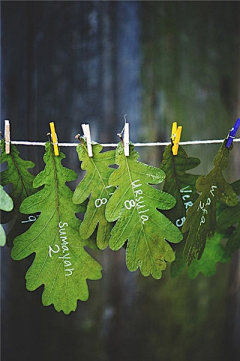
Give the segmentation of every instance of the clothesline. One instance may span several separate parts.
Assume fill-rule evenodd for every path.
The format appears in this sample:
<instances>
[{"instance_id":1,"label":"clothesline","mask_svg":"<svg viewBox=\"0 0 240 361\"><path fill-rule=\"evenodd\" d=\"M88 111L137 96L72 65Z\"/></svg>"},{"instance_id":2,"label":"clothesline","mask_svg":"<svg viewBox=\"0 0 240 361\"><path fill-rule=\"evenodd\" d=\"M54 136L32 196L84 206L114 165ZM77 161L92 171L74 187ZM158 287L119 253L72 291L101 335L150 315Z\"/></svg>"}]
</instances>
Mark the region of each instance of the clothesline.
<instances>
[{"instance_id":1,"label":"clothesline","mask_svg":"<svg viewBox=\"0 0 240 361\"><path fill-rule=\"evenodd\" d=\"M180 145L190 145L211 144L217 144L221 143L225 140L223 139L215 139L211 140L203 140L187 141L179 142ZM11 144L15 145L36 146L45 146L46 142L41 142L21 141L11 141ZM137 142L132 144L137 147L152 146L166 146L170 144L170 142L153 142L139 143ZM59 142L57 146L64 147L75 147L80 143L63 143ZM117 147L118 143L102 143L100 144L104 147ZM232 141L235 143L236 142L240 142L240 138L236 138Z\"/></svg>"}]
</instances>

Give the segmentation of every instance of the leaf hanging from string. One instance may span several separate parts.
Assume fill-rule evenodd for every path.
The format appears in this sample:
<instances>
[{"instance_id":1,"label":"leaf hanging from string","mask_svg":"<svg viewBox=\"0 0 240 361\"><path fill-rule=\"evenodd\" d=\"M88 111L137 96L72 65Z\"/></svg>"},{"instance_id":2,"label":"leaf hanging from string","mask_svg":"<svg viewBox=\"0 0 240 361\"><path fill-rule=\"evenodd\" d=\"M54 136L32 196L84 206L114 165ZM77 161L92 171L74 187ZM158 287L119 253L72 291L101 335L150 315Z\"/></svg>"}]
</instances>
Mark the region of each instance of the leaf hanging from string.
<instances>
[{"instance_id":1,"label":"leaf hanging from string","mask_svg":"<svg viewBox=\"0 0 240 361\"><path fill-rule=\"evenodd\" d=\"M76 204L81 204L90 196L86 211L84 215L84 219L80 226L80 234L83 239L89 238L93 233L98 225L97 236L97 244L100 249L103 249L107 247L110 235L111 225L106 219L105 212L106 205L114 188L108 186L108 181L109 177L114 170L114 169L108 167L114 164L115 160L115 151L101 152L103 148L100 144L96 144L92 145L93 157L89 157L85 141L81 137L80 139L81 143L77 147L78 156L80 161L82 161L81 168L87 172L83 180L79 183L74 192L73 197L73 202Z\"/></svg>"},{"instance_id":2,"label":"leaf hanging from string","mask_svg":"<svg viewBox=\"0 0 240 361\"><path fill-rule=\"evenodd\" d=\"M25 233L17 237L14 241L14 246L12 250L12 258L19 261L33 253L36 253L34 260L26 275L26 286L28 290L32 291L44 284L44 289L42 297L43 304L46 306L53 304L57 311L62 311L67 314L76 309L78 299L84 301L88 299L88 288L86 279L96 280L101 278L101 267L84 249L86 243L81 240L78 232L80 221L74 214L83 211L82 207L72 204L72 192L65 183L76 179L76 172L62 166L61 161L65 156L61 152L59 157L54 156L52 145L48 142L46 145L46 151L44 157L45 166L44 170L37 175L32 186L36 187L45 186L41 190L24 200L19 210L26 214L31 214L37 212L41 213L38 218Z\"/></svg>"},{"instance_id":3,"label":"leaf hanging from string","mask_svg":"<svg viewBox=\"0 0 240 361\"><path fill-rule=\"evenodd\" d=\"M189 265L194 258L200 258L206 242L206 238L213 236L216 225L216 204L218 200L220 200L229 206L235 206L238 202L238 198L236 194L229 183L227 183L223 176L222 172L228 166L228 158L230 149L226 148L226 139L221 146L214 160L214 166L208 175L199 177L196 183L196 189L200 194L192 207L187 212L186 220L182 228L183 233L189 231L184 250L184 254L188 261Z\"/></svg>"},{"instance_id":4,"label":"leaf hanging from string","mask_svg":"<svg viewBox=\"0 0 240 361\"><path fill-rule=\"evenodd\" d=\"M200 272L206 276L212 276L215 272L217 263L225 263L231 260L231 254L240 248L240 227L235 228L231 226L240 222L240 211L239 204L234 207L229 207L225 204L221 204L218 201L216 214L217 216L216 231L212 237L206 239L206 244L200 259L199 260L193 259L188 268L188 273L191 278L195 278ZM176 252L176 260L171 265L171 277L178 277L186 266L186 261L182 254L184 246L184 240L178 245ZM240 195L240 180L231 184L231 185L236 194ZM226 245L223 244L222 239L226 243L227 238L228 240Z\"/></svg>"},{"instance_id":5,"label":"leaf hanging from string","mask_svg":"<svg viewBox=\"0 0 240 361\"><path fill-rule=\"evenodd\" d=\"M165 176L164 172L160 169L146 165L137 161L139 155L134 149L133 145L130 145L130 157L125 157L122 143L119 143L116 152L116 163L120 166L111 175L109 179L109 184L117 188L107 204L106 209L106 216L109 222L117 221L111 232L111 236L109 245L112 250L117 250L121 248L127 240L126 257L127 268L131 271L135 271L139 267L144 276L152 275L156 279L161 278L162 272L166 267L166 262L172 262L174 259L174 253L170 245L167 241L174 243L180 242L182 238L182 234L176 226L157 209L165 210L172 208L175 204L175 200L173 196L150 186L149 184L159 184L164 180Z\"/></svg>"},{"instance_id":6,"label":"leaf hanging from string","mask_svg":"<svg viewBox=\"0 0 240 361\"><path fill-rule=\"evenodd\" d=\"M200 164L200 160L197 158L189 157L183 148L179 145L178 154L173 156L172 149L172 145L170 145L165 148L163 155L163 159L160 168L165 172L166 176L164 183L163 190L174 196L176 200L176 205L171 209L163 212L173 223L181 229L182 226L186 218L186 211L191 207L198 196L195 186L196 181L199 176L185 172L196 167ZM186 234L181 243L175 244L173 247L175 251L176 258L171 264L171 276L175 277L180 275L186 265L186 259L184 258L182 253L186 239Z\"/></svg>"},{"instance_id":7,"label":"leaf hanging from string","mask_svg":"<svg viewBox=\"0 0 240 361\"><path fill-rule=\"evenodd\" d=\"M7 212L11 211L13 208L13 202L10 196L4 190L2 185L0 185L0 209ZM6 242L6 236L3 228L1 224L0 227L0 246L4 246Z\"/></svg>"},{"instance_id":8,"label":"leaf hanging from string","mask_svg":"<svg viewBox=\"0 0 240 361\"><path fill-rule=\"evenodd\" d=\"M0 163L4 163L7 162L7 168L1 174L1 184L4 186L11 185L11 189L9 193L10 197L12 198L14 203L14 207L12 211L8 213L4 212L1 212L2 223L6 223L12 220L12 227L11 231L7 235L7 243L10 247L14 238L19 234L27 230L32 222L36 219L37 215L32 215L32 219L26 219L26 216L21 214L19 211L20 204L25 198L31 195L37 191L33 188L33 184L34 176L27 170L34 167L35 165L32 161L28 161L24 160L19 156L19 152L15 146L11 144L11 150L10 154L6 154L5 149L5 143L2 139L0 144L1 148Z\"/></svg>"},{"instance_id":9,"label":"leaf hanging from string","mask_svg":"<svg viewBox=\"0 0 240 361\"><path fill-rule=\"evenodd\" d=\"M165 181L164 182L163 191L167 192L174 196L176 200L176 204L173 208L169 210L164 212L171 220L177 227L182 227L186 217L186 210L191 207L198 196L195 187L196 180L200 176L196 175L187 173L185 172L196 167L200 164L200 160L198 158L188 157L186 152L184 151L183 147L179 146L178 154L173 156L172 151L172 145L170 145L165 148L163 155L163 159L162 163L160 167L166 175Z\"/></svg>"}]
</instances>

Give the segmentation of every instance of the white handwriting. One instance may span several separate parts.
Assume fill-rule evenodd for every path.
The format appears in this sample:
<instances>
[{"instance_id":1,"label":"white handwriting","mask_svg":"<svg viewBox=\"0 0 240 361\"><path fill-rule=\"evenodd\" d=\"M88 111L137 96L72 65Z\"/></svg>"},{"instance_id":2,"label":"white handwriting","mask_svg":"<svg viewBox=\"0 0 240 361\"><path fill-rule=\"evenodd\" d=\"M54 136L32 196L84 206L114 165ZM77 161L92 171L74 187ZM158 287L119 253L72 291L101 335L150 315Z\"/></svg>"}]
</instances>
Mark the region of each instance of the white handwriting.
<instances>
[{"instance_id":1,"label":"white handwriting","mask_svg":"<svg viewBox=\"0 0 240 361\"><path fill-rule=\"evenodd\" d=\"M135 199L126 200L124 203L125 208L128 210L129 210L134 207L136 207L138 212L141 216L140 215L141 221L141 223L143 224L150 218L145 214L141 214L144 213L145 213L149 211L149 209L143 209L147 207L146 206L144 202L143 192L142 189L138 189L136 190L134 189L142 186L142 183L141 185L140 180L136 180L131 183L134 191L134 195Z\"/></svg>"},{"instance_id":2,"label":"white handwriting","mask_svg":"<svg viewBox=\"0 0 240 361\"><path fill-rule=\"evenodd\" d=\"M69 242L66 240L68 240L66 230L65 226L66 227L68 227L68 223L66 222L59 222L59 233L61 241L61 247L63 254L62 256L58 256L58 258L62 260L64 265L65 276L70 276L73 274L74 268L68 268L72 266L71 259L68 246ZM56 244L53 246L57 248L53 250L52 246L49 246L49 257L52 257L52 253L56 254L59 253L60 249L59 245ZM65 252L69 252L67 253L65 255Z\"/></svg>"},{"instance_id":3,"label":"white handwriting","mask_svg":"<svg viewBox=\"0 0 240 361\"><path fill-rule=\"evenodd\" d=\"M49 257L52 257L52 253L58 253L60 249L60 248L56 243L55 246L57 248L55 251L50 245L49 248Z\"/></svg>"},{"instance_id":4,"label":"white handwriting","mask_svg":"<svg viewBox=\"0 0 240 361\"><path fill-rule=\"evenodd\" d=\"M190 194L184 194L181 196L184 204L184 206L186 210L192 206L193 204L193 202L191 200L187 201L186 200L190 198ZM182 218L177 219L175 223L177 227L182 227L183 224L186 218L184 215ZM183 188L180 189L180 193L192 193L192 189L191 189L190 185L188 185Z\"/></svg>"},{"instance_id":5,"label":"white handwriting","mask_svg":"<svg viewBox=\"0 0 240 361\"><path fill-rule=\"evenodd\" d=\"M107 203L107 198L99 198L95 200L95 207L98 208Z\"/></svg>"},{"instance_id":6,"label":"white handwriting","mask_svg":"<svg viewBox=\"0 0 240 361\"><path fill-rule=\"evenodd\" d=\"M35 222L39 216L39 214L36 214L36 216L32 215L29 216L27 220L23 221L20 222L23 223Z\"/></svg>"},{"instance_id":7,"label":"white handwriting","mask_svg":"<svg viewBox=\"0 0 240 361\"><path fill-rule=\"evenodd\" d=\"M205 216L203 215L208 214L208 209L207 211L206 207L211 205L212 199L211 201L211 197L208 197L206 203L203 203L200 201L199 205L197 210L201 209L202 213L202 215L200 221L200 226L206 222ZM215 189L218 187L214 185L212 186L211 187L210 192L213 198L214 198L215 194L214 195Z\"/></svg>"}]
</instances>

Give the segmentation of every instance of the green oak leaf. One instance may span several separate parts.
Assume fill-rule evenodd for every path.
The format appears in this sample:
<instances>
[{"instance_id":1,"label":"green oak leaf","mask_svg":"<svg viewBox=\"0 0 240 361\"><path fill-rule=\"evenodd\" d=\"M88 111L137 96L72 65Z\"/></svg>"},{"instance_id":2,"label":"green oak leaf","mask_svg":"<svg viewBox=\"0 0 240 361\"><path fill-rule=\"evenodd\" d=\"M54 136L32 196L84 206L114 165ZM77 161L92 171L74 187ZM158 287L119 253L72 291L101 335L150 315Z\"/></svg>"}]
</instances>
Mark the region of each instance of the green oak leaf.
<instances>
[{"instance_id":1,"label":"green oak leaf","mask_svg":"<svg viewBox=\"0 0 240 361\"><path fill-rule=\"evenodd\" d=\"M166 262L172 262L175 257L173 250L168 242L176 243L181 241L182 235L178 228L164 215L157 210L164 210L172 208L176 202L174 197L149 185L150 184L159 184L164 180L165 174L161 169L146 165L137 161L139 155L134 149L133 145L130 145L130 153L129 157L125 157L122 143L119 143L116 152L116 164L120 166L111 175L109 179L109 185L117 187L107 204L106 209L106 217L109 222L117 221L111 232L109 245L112 250L117 250L121 248L127 240L126 257L127 268L131 271L135 271L139 267L144 276L152 275L156 279L161 278L162 272L166 267Z\"/></svg>"},{"instance_id":2,"label":"green oak leaf","mask_svg":"<svg viewBox=\"0 0 240 361\"><path fill-rule=\"evenodd\" d=\"M229 207L225 206L222 210L217 220L217 228L220 232L221 231L225 230L234 225L236 225L232 233L228 239L225 249L227 253L229 255L235 252L240 249L240 203L239 201L237 205L233 207ZM237 181L231 184L235 192L239 195L240 195L240 180Z\"/></svg>"},{"instance_id":3,"label":"green oak leaf","mask_svg":"<svg viewBox=\"0 0 240 361\"><path fill-rule=\"evenodd\" d=\"M45 166L44 170L37 175L33 183L34 187L44 186L42 189L24 200L20 208L21 213L30 214L36 212L42 213L26 232L17 237L14 241L14 246L12 250L12 258L15 260L20 260L34 253L36 254L33 262L26 275L26 286L28 290L32 291L44 284L44 289L42 297L43 305L47 306L53 304L57 311L62 311L67 314L76 309L78 299L83 301L87 300L89 294L86 279L96 280L101 278L101 267L84 249L86 243L81 240L78 232L80 221L75 215L82 211L82 207L72 204L72 191L65 183L76 179L77 175L74 171L62 166L61 162L66 156L61 152L59 157L55 156L53 151L53 147L49 141L46 145L46 151L44 157Z\"/></svg>"},{"instance_id":4,"label":"green oak leaf","mask_svg":"<svg viewBox=\"0 0 240 361\"><path fill-rule=\"evenodd\" d=\"M4 190L2 185L0 185L0 209L8 212L12 210L14 205L12 199ZM0 227L0 246L4 246L6 242L6 236L3 228L1 224Z\"/></svg>"},{"instance_id":5,"label":"green oak leaf","mask_svg":"<svg viewBox=\"0 0 240 361\"><path fill-rule=\"evenodd\" d=\"M207 238L205 247L201 257L199 260L193 260L188 268L189 272L190 278L194 278L193 273L194 271L196 275L201 272L206 276L210 276L214 274L216 269L215 264L219 262L229 262L231 254L240 248L240 228L235 229L231 224L238 223L234 220L240 220L240 216L239 205L234 207L229 207L217 201L217 217L216 230L212 238ZM175 277L179 276L186 266L186 261L182 253L185 245L184 240L179 244L177 244L176 255L176 259L171 265L171 276ZM236 194L240 195L240 180L231 184L232 187ZM220 240L229 238L226 247L220 242ZM228 209L227 213L223 212ZM232 212L235 216L233 218ZM226 214L230 211L229 215Z\"/></svg>"},{"instance_id":6,"label":"green oak leaf","mask_svg":"<svg viewBox=\"0 0 240 361\"><path fill-rule=\"evenodd\" d=\"M178 227L182 227L186 217L186 210L191 207L198 196L195 187L196 180L200 176L196 175L187 173L185 172L196 167L200 164L200 160L198 158L188 157L186 152L184 151L183 147L179 146L178 154L173 156L172 151L172 145L170 145L165 148L163 155L163 159L162 163L160 167L164 172L166 176L163 188L163 191L167 192L174 196L176 200L175 206L171 209L165 212L164 212L171 221Z\"/></svg>"},{"instance_id":7,"label":"green oak leaf","mask_svg":"<svg viewBox=\"0 0 240 361\"><path fill-rule=\"evenodd\" d=\"M165 148L163 155L163 159L160 168L165 172L166 176L163 188L163 190L174 196L176 200L176 205L171 209L163 212L177 227L181 228L186 218L186 211L191 207L198 196L195 186L196 181L199 176L185 172L196 167L200 164L200 160L197 158L189 157L183 148L184 147L179 146L178 155L172 155L172 145L170 145ZM176 259L171 264L171 276L176 277L180 275L186 266L186 260L183 256L183 251L186 239L186 235L184 235L184 239L179 243L174 246Z\"/></svg>"},{"instance_id":8,"label":"green oak leaf","mask_svg":"<svg viewBox=\"0 0 240 361\"><path fill-rule=\"evenodd\" d=\"M214 160L214 166L208 175L199 177L196 183L196 189L200 194L192 207L187 211L186 218L181 231L184 233L188 231L188 234L184 249L184 255L187 259L189 265L194 258L200 258L205 246L206 240L207 237L211 237L214 233L216 225L216 206L218 199L229 206L235 206L238 202L238 197L231 186L224 178L222 173L228 164L228 158L230 150L226 146L226 139L222 144Z\"/></svg>"},{"instance_id":9,"label":"green oak leaf","mask_svg":"<svg viewBox=\"0 0 240 361\"><path fill-rule=\"evenodd\" d=\"M23 200L27 197L36 192L36 189L33 188L33 184L34 176L27 170L34 167L35 165L32 161L28 161L24 160L19 156L19 152L15 146L11 144L11 150L10 154L5 154L5 144L4 140L1 140L0 145L1 148L0 163L3 163L7 162L7 168L1 174L1 185L5 186L11 184L11 189L9 193L14 203L14 207L12 211L8 213L4 212L1 212L2 223L6 223L11 221L12 230L7 234L7 243L10 247L14 238L29 228L30 224L36 219L37 215L32 215L30 219L26 219L26 217L19 212L19 208Z\"/></svg>"},{"instance_id":10,"label":"green oak leaf","mask_svg":"<svg viewBox=\"0 0 240 361\"><path fill-rule=\"evenodd\" d=\"M80 161L82 161L81 168L87 172L85 176L75 189L73 196L73 203L78 204L82 203L90 196L83 221L80 226L80 236L84 239L89 238L93 233L98 225L97 234L97 245L101 250L107 247L112 226L106 219L105 212L106 205L114 188L108 186L108 181L109 177L114 170L113 168L109 168L109 166L114 164L115 160L115 151L101 152L103 148L100 144L96 144L92 145L93 157L89 157L88 154L86 143L83 138L79 138L81 143L77 146L77 151Z\"/></svg>"},{"instance_id":11,"label":"green oak leaf","mask_svg":"<svg viewBox=\"0 0 240 361\"><path fill-rule=\"evenodd\" d=\"M207 238L204 250L200 259L193 259L191 263L188 268L188 274L191 279L196 278L199 273L201 273L205 276L209 277L215 274L216 270L216 265L218 262L223 263L229 262L231 258L226 252L225 248L221 242L223 235L219 233L215 232L211 238Z\"/></svg>"}]
</instances>

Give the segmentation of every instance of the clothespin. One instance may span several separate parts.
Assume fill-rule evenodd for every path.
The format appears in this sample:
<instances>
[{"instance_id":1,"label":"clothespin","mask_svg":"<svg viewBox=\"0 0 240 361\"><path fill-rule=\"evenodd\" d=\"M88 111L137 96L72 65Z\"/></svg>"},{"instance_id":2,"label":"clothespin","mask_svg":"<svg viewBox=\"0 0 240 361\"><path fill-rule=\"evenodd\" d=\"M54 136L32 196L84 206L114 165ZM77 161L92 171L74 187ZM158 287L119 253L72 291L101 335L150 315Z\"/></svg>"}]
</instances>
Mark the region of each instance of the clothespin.
<instances>
[{"instance_id":1,"label":"clothespin","mask_svg":"<svg viewBox=\"0 0 240 361\"><path fill-rule=\"evenodd\" d=\"M5 150L6 154L10 154L10 122L9 120L5 120L5 128L4 132L5 144Z\"/></svg>"},{"instance_id":2,"label":"clothespin","mask_svg":"<svg viewBox=\"0 0 240 361\"><path fill-rule=\"evenodd\" d=\"M124 147L124 152L125 156L129 156L129 123L125 122L124 131L123 141Z\"/></svg>"},{"instance_id":3,"label":"clothespin","mask_svg":"<svg viewBox=\"0 0 240 361\"><path fill-rule=\"evenodd\" d=\"M124 152L125 156L129 156L129 143L130 145L129 136L129 123L126 122L126 118L127 114L124 115L125 123L124 127L121 132L122 133L117 133L117 134L121 140L123 144L124 148ZM122 135L124 131L124 135L122 137Z\"/></svg>"},{"instance_id":4,"label":"clothespin","mask_svg":"<svg viewBox=\"0 0 240 361\"><path fill-rule=\"evenodd\" d=\"M84 137L86 137L87 144L88 154L89 157L93 157L92 144L91 139L90 128L89 124L82 124L83 134L84 132Z\"/></svg>"},{"instance_id":5,"label":"clothespin","mask_svg":"<svg viewBox=\"0 0 240 361\"><path fill-rule=\"evenodd\" d=\"M54 122L51 122L49 123L50 127L51 137L54 149L54 152L55 156L59 156L59 150L58 146L57 142L58 144L57 134L56 134Z\"/></svg>"},{"instance_id":6,"label":"clothespin","mask_svg":"<svg viewBox=\"0 0 240 361\"><path fill-rule=\"evenodd\" d=\"M231 145L235 136L240 125L240 118L238 118L235 123L231 130L229 132L226 144L227 149L228 147L229 149Z\"/></svg>"},{"instance_id":7,"label":"clothespin","mask_svg":"<svg viewBox=\"0 0 240 361\"><path fill-rule=\"evenodd\" d=\"M172 127L171 135L172 147L172 153L173 155L177 155L178 153L179 144L182 130L182 126L177 126L177 122L173 122Z\"/></svg>"}]
</instances>

